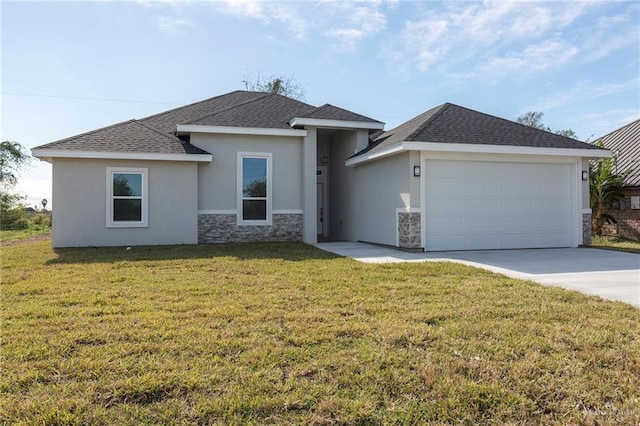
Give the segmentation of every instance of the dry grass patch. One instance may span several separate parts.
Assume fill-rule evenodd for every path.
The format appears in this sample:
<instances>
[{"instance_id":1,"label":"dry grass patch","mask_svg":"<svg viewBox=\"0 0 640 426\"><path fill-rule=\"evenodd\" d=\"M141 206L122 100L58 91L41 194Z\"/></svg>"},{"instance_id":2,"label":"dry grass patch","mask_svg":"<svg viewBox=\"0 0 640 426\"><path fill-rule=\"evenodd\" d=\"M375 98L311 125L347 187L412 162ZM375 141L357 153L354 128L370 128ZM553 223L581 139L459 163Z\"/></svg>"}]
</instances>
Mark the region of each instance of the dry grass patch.
<instances>
[{"instance_id":1,"label":"dry grass patch","mask_svg":"<svg viewBox=\"0 0 640 426\"><path fill-rule=\"evenodd\" d=\"M452 263L369 265L341 258L302 244L255 244L50 250L47 242L2 248L2 374L0 378L0 422L34 424L412 424L429 422L436 424L634 424L640 422L640 311L631 306L517 280Z\"/></svg>"},{"instance_id":2,"label":"dry grass patch","mask_svg":"<svg viewBox=\"0 0 640 426\"><path fill-rule=\"evenodd\" d=\"M640 241L633 240L610 236L594 236L592 242L592 246L596 248L601 248L628 252L635 253L640 253Z\"/></svg>"}]
</instances>

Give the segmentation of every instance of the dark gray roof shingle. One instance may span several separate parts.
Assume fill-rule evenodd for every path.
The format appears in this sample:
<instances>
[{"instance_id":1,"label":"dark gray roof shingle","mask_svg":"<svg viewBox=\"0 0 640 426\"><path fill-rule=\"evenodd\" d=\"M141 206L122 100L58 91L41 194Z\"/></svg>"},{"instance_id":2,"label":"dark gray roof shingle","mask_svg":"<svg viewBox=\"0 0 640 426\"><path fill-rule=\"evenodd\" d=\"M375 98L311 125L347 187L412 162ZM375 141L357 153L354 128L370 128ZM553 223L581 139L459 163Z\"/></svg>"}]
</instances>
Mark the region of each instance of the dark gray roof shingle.
<instances>
[{"instance_id":1,"label":"dark gray roof shingle","mask_svg":"<svg viewBox=\"0 0 640 426\"><path fill-rule=\"evenodd\" d=\"M332 120L349 121L371 123L380 123L380 121L338 107L328 104L323 105L296 117L305 118L321 119Z\"/></svg>"},{"instance_id":2,"label":"dark gray roof shingle","mask_svg":"<svg viewBox=\"0 0 640 426\"><path fill-rule=\"evenodd\" d=\"M242 91L236 91L153 115L142 119L123 122L40 146L35 149L51 149L104 152L122 152L180 154L208 154L207 152L181 140L175 133L177 124L188 124L218 126L290 129L289 122L294 118L300 116L356 121L375 121L368 118L327 104L319 108L281 95L258 92Z\"/></svg>"},{"instance_id":3,"label":"dark gray roof shingle","mask_svg":"<svg viewBox=\"0 0 640 426\"><path fill-rule=\"evenodd\" d=\"M597 139L594 143L599 142L607 149L611 150L616 158L618 170L621 172L630 171L625 179L626 186L640 186L640 118L624 126Z\"/></svg>"},{"instance_id":4,"label":"dark gray roof shingle","mask_svg":"<svg viewBox=\"0 0 640 426\"><path fill-rule=\"evenodd\" d=\"M48 149L78 151L113 152L144 153L177 154L207 154L209 153L190 144L183 142L174 136L164 134L148 127L138 120L130 120L47 144L38 146L37 149Z\"/></svg>"},{"instance_id":5,"label":"dark gray roof shingle","mask_svg":"<svg viewBox=\"0 0 640 426\"><path fill-rule=\"evenodd\" d=\"M479 112L450 103L446 103L429 110L398 126L377 136L370 146L356 155L360 155L365 152L374 152L404 141L439 143L471 144L538 147L542 148L601 149L590 144L527 126L508 120Z\"/></svg>"},{"instance_id":6,"label":"dark gray roof shingle","mask_svg":"<svg viewBox=\"0 0 640 426\"><path fill-rule=\"evenodd\" d=\"M227 108L215 111L203 117L179 123L180 124L187 124L219 126L291 129L288 122L298 115L315 108L311 105L283 96L275 94L270 94L260 93L252 99L248 101L234 105L231 105Z\"/></svg>"}]
</instances>

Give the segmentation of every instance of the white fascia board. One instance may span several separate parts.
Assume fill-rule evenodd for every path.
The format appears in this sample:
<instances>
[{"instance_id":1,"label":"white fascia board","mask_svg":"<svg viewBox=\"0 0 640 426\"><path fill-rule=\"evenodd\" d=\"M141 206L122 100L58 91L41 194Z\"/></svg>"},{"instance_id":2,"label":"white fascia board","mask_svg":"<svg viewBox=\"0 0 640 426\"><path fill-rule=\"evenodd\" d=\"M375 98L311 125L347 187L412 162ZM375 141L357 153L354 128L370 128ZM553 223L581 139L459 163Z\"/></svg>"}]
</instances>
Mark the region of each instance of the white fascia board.
<instances>
[{"instance_id":1,"label":"white fascia board","mask_svg":"<svg viewBox=\"0 0 640 426\"><path fill-rule=\"evenodd\" d=\"M297 129L256 128L242 127L220 126L192 125L177 125L177 134L194 133L227 134L275 136L303 137L307 136L307 130Z\"/></svg>"},{"instance_id":2,"label":"white fascia board","mask_svg":"<svg viewBox=\"0 0 640 426\"><path fill-rule=\"evenodd\" d=\"M612 156L612 152L608 150L574 149L566 148L545 148L522 146L488 145L480 144L464 144L421 142L405 141L393 145L380 151L369 154L365 154L345 161L345 166L354 166L358 164L404 151L445 152L497 154L526 155L554 156L569 157L602 158L608 158Z\"/></svg>"},{"instance_id":3,"label":"white fascia board","mask_svg":"<svg viewBox=\"0 0 640 426\"><path fill-rule=\"evenodd\" d=\"M322 128L337 128L360 129L384 129L384 123L376 122L343 121L343 120L318 119L308 118L297 118L292 119L289 124L293 127L298 126L306 126Z\"/></svg>"},{"instance_id":4,"label":"white fascia board","mask_svg":"<svg viewBox=\"0 0 640 426\"><path fill-rule=\"evenodd\" d=\"M151 160L164 161L211 162L214 157L210 154L174 154L123 152L104 152L65 150L39 149L32 149L32 155L37 158L50 162L51 158L74 158L97 159L111 159L134 160Z\"/></svg>"}]
</instances>

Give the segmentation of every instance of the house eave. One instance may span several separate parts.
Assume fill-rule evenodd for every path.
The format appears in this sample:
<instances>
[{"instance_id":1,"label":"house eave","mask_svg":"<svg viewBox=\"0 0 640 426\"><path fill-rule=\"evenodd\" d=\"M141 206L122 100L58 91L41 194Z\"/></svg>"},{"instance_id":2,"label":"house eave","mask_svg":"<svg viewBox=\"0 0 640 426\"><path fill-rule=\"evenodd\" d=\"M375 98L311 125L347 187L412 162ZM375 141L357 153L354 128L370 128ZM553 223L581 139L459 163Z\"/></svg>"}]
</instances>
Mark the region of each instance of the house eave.
<instances>
[{"instance_id":1,"label":"house eave","mask_svg":"<svg viewBox=\"0 0 640 426\"><path fill-rule=\"evenodd\" d=\"M296 117L288 123L293 127L305 126L321 128L350 129L372 129L380 130L384 128L384 123L378 122L370 122L350 121L336 120L324 119L304 118Z\"/></svg>"},{"instance_id":2,"label":"house eave","mask_svg":"<svg viewBox=\"0 0 640 426\"><path fill-rule=\"evenodd\" d=\"M226 126L191 125L190 125L176 125L177 135L194 133L217 134L227 134L250 135L272 136L303 137L307 136L307 131L302 129L289 129L267 128L238 127Z\"/></svg>"},{"instance_id":3,"label":"house eave","mask_svg":"<svg viewBox=\"0 0 640 426\"><path fill-rule=\"evenodd\" d=\"M349 159L345 161L345 166L353 166L406 151L445 152L468 153L499 154L522 155L557 156L564 157L582 157L591 159L604 158L608 158L612 156L611 151L607 150L560 148L543 148L539 147L474 144L439 143L427 142L403 141L388 147L383 150L363 154Z\"/></svg>"},{"instance_id":4,"label":"house eave","mask_svg":"<svg viewBox=\"0 0 640 426\"><path fill-rule=\"evenodd\" d=\"M41 149L32 149L32 156L47 162L51 162L53 158L67 158L90 159L111 159L134 160L178 161L199 162L211 162L214 157L210 154L174 154L152 153L124 152L107 152L89 151L67 150Z\"/></svg>"}]
</instances>

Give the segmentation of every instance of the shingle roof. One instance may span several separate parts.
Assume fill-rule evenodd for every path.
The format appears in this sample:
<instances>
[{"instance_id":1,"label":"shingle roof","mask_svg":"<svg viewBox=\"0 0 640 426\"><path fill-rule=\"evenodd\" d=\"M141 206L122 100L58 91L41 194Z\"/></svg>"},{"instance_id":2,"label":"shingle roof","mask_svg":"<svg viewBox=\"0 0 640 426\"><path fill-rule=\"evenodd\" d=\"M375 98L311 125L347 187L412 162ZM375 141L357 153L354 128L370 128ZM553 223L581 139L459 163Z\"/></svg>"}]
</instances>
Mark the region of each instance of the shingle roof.
<instances>
[{"instance_id":1,"label":"shingle roof","mask_svg":"<svg viewBox=\"0 0 640 426\"><path fill-rule=\"evenodd\" d=\"M429 110L398 126L377 136L370 146L356 155L360 155L365 152L374 152L404 141L443 143L518 146L549 148L592 149L596 150L601 148L580 141L537 129L504 119L479 112L450 103L446 103Z\"/></svg>"},{"instance_id":2,"label":"shingle roof","mask_svg":"<svg viewBox=\"0 0 640 426\"><path fill-rule=\"evenodd\" d=\"M290 129L288 122L297 116L315 108L311 105L280 95L259 93L254 99L217 111L200 118L180 123L181 124L193 124L200 125L221 126L267 128L283 128Z\"/></svg>"},{"instance_id":3,"label":"shingle roof","mask_svg":"<svg viewBox=\"0 0 640 426\"><path fill-rule=\"evenodd\" d=\"M380 123L380 121L346 110L329 104L325 104L297 117L304 118L324 119L331 120L351 121L358 122Z\"/></svg>"},{"instance_id":4,"label":"shingle roof","mask_svg":"<svg viewBox=\"0 0 640 426\"><path fill-rule=\"evenodd\" d=\"M601 137L594 142L601 142L604 147L612 151L617 160L618 170L622 172L631 170L625 179L626 186L640 186L640 119L639 119Z\"/></svg>"},{"instance_id":5,"label":"shingle roof","mask_svg":"<svg viewBox=\"0 0 640 426\"><path fill-rule=\"evenodd\" d=\"M281 95L258 92L242 91L235 91L137 120L131 120L39 146L35 149L51 149L108 152L128 152L174 154L208 154L208 153L178 138L175 133L177 124L242 127L290 129L289 121L298 116L342 120L376 122L370 118L327 104L319 108Z\"/></svg>"},{"instance_id":6,"label":"shingle roof","mask_svg":"<svg viewBox=\"0 0 640 426\"><path fill-rule=\"evenodd\" d=\"M178 154L207 154L209 153L190 144L183 142L174 136L162 133L148 127L139 120L130 120L64 139L37 147L37 149L48 149L80 151L115 152Z\"/></svg>"}]
</instances>

